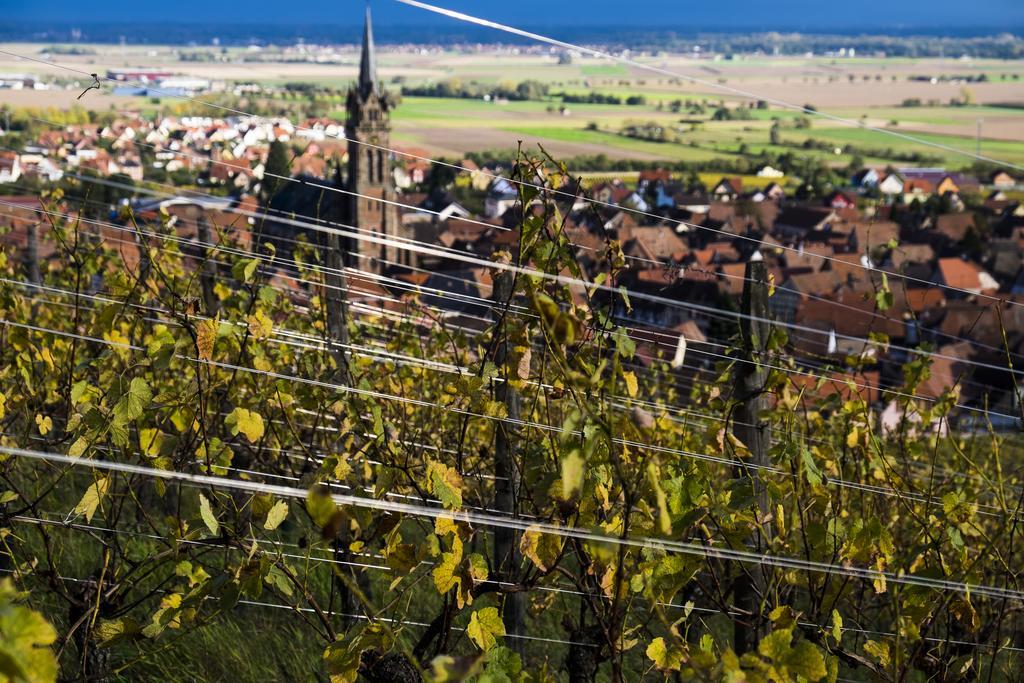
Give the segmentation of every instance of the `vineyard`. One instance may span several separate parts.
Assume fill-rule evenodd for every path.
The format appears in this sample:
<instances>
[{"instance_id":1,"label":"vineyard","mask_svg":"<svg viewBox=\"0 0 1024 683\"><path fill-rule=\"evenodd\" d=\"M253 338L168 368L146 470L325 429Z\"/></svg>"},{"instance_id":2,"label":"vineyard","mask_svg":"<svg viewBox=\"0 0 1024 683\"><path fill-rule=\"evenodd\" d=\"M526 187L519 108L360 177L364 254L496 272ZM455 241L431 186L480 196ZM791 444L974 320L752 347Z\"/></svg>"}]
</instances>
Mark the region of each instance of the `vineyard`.
<instances>
[{"instance_id":1,"label":"vineyard","mask_svg":"<svg viewBox=\"0 0 1024 683\"><path fill-rule=\"evenodd\" d=\"M747 266L743 307L695 375L684 371L696 352L666 332L639 345L628 316L637 297L616 284L629 259L609 236L586 272L564 226L563 168L548 158L521 157L515 171L521 217L512 246L485 263L491 297L473 303L483 314L452 316L428 302L430 290L409 285L398 295L378 295L380 277L346 264L344 245L376 236L300 215L291 238L264 236L264 212L225 226L200 225L199 239L183 239L170 215L105 217L58 191L45 195L21 245L8 239L0 261L0 436L3 544L0 592L0 675L11 681L259 678L386 681L801 680L1018 680L1023 646L1020 440L987 428L949 428L960 407L955 385L937 400L917 396L934 358L923 348L906 364L903 385L879 389L902 411L898 428L885 431L852 370L872 354L850 359L841 382L802 369L791 353L786 330L762 312L775 289L755 260ZM891 296L884 281L877 300L880 316ZM889 340L876 332L868 345L884 351Z\"/></svg>"}]
</instances>

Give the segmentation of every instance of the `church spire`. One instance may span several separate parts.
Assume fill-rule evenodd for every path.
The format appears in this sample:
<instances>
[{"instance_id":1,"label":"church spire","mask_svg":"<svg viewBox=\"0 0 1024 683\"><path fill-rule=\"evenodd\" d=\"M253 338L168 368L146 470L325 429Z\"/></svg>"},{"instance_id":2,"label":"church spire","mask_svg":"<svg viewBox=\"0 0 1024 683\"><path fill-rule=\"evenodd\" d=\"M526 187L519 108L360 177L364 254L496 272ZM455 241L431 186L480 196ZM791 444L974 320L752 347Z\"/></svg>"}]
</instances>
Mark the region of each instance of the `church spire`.
<instances>
[{"instance_id":1,"label":"church spire","mask_svg":"<svg viewBox=\"0 0 1024 683\"><path fill-rule=\"evenodd\" d=\"M359 88L361 95L365 98L377 88L376 56L373 37L371 13L369 5L367 3L359 76Z\"/></svg>"}]
</instances>

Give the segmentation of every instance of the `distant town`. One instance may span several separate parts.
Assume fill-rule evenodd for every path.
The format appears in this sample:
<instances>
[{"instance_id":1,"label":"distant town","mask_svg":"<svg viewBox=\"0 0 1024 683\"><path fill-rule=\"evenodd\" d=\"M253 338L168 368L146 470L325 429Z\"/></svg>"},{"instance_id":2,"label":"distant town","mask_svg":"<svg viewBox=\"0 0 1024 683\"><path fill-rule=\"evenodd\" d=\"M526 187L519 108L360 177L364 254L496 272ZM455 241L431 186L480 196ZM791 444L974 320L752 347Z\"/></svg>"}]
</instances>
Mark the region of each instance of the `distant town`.
<instances>
[{"instance_id":1,"label":"distant town","mask_svg":"<svg viewBox=\"0 0 1024 683\"><path fill-rule=\"evenodd\" d=\"M384 79L379 70L380 56L368 33L359 50L300 45L275 53L277 61L358 64L356 85L347 91L325 85L200 77L179 65L205 60L198 52L177 52L178 65L107 68L96 96L124 98L131 108L26 109L6 106L0 113L0 224L22 245L29 225L46 222L47 192L57 189L60 209L92 222L131 261L139 258L137 245L103 226L173 217L173 228L184 241L197 241L201 225L214 226L225 235L260 222L262 231L289 260L297 234L313 242L319 237L283 217L320 224L348 225L441 248L450 258L352 243L348 247L355 276L350 297L376 307L418 296L470 326L478 325L491 284L486 268L469 265L458 254L480 259L515 243L525 207L512 175L516 158L510 151L479 150L437 161L436 146L394 131L392 120L404 106L521 101L549 120L634 108L660 119L623 121L621 130L609 134L606 123L587 124L587 132L699 155L668 163L636 157L625 162L603 154L565 158L572 177L560 193L564 226L588 278L604 268L609 238L620 243L628 260L617 285L684 305L663 307L643 298L621 312L649 362L660 356L664 336L681 336L695 347L733 332L713 311L737 308L749 259L765 260L774 290L769 304L774 317L803 331L788 338L798 357L811 368L853 368L864 376L859 389L836 378L835 393L860 392L883 412L883 387L897 384L910 348L926 342L939 351L923 394L935 398L956 382L960 361L998 363L1007 353L1024 356L1024 322L1016 305L1001 317L985 297L1024 302L1024 184L1021 178L992 164L946 165L947 156L888 148L885 135L843 143L791 136L810 129L810 122L764 103L631 95L621 78L584 66L584 89L526 80L510 84L476 81ZM899 75L911 87L959 87L960 101L931 106L954 116L970 104L968 85L1000 87L1019 79L1012 63L1001 73L965 69L925 76L910 70ZM1014 414L1011 374L978 370L960 386L962 404L994 406L997 414ZM77 93L90 85L78 75L0 74L0 87L13 91L61 89ZM722 124L736 142L697 143L702 128ZM575 56L547 52L549 63L568 69ZM883 77L849 74L849 85L874 84ZM829 57L853 59L858 48L841 47ZM905 111L929 110L926 103L904 99ZM279 284L303 296L297 283L281 278ZM213 107L190 104L189 99L206 96ZM716 363L711 353L700 362L707 371ZM262 49L250 48L252 61L261 60ZM992 110L1001 116L1014 116L1013 108Z\"/></svg>"}]
</instances>

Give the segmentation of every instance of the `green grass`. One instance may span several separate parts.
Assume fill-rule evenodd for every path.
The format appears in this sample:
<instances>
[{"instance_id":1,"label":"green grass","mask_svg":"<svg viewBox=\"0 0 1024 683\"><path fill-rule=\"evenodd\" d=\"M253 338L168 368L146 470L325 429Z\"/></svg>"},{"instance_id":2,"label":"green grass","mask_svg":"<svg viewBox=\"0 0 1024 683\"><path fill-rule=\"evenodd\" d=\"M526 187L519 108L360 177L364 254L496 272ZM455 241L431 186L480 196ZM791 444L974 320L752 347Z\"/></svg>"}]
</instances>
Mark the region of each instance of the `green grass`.
<instances>
[{"instance_id":1,"label":"green grass","mask_svg":"<svg viewBox=\"0 0 1024 683\"><path fill-rule=\"evenodd\" d=\"M630 138L613 133L602 131L595 131L578 128L536 127L524 125L504 128L507 132L532 138L540 138L570 143L599 145L608 148L606 154L613 158L615 149L645 154L670 160L683 160L687 161L708 160L721 156L712 150L696 148L684 144L670 143L660 143Z\"/></svg>"},{"instance_id":2,"label":"green grass","mask_svg":"<svg viewBox=\"0 0 1024 683\"><path fill-rule=\"evenodd\" d=\"M817 128L800 132L799 140L809 137L819 140L834 142L838 145L851 144L868 149L878 150L891 148L896 151L911 152L919 152L941 157L944 163L952 167L961 167L969 165L971 161L970 157L959 153L940 149L875 131L856 128ZM980 146L981 153L1010 163L1024 163L1024 142L987 140L983 139ZM974 153L976 149L976 141L973 137L914 132L910 134L918 139L955 148L967 153ZM787 131L786 138L791 140L791 132Z\"/></svg>"},{"instance_id":3,"label":"green grass","mask_svg":"<svg viewBox=\"0 0 1024 683\"><path fill-rule=\"evenodd\" d=\"M596 65L587 65L579 67L581 72L584 76L617 77L625 77L629 74L624 65L610 64L598 64Z\"/></svg>"}]
</instances>

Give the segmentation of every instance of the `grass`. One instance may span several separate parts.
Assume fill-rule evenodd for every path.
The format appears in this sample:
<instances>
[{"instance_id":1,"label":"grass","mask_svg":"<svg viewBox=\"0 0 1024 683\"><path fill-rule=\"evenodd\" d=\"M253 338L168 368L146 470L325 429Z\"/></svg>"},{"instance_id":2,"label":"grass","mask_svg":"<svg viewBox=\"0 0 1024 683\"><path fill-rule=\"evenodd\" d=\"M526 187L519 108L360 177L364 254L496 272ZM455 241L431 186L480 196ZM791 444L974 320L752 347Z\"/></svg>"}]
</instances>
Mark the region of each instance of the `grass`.
<instances>
[{"instance_id":1,"label":"grass","mask_svg":"<svg viewBox=\"0 0 1024 683\"><path fill-rule=\"evenodd\" d=\"M948 151L874 131L855 128L817 128L801 132L800 139L810 138L834 142L839 146L846 144L852 144L868 149L878 150L891 148L895 151L906 152L919 152L941 157L944 164L953 167L961 167L969 165L971 161L970 157L953 151ZM1006 162L1020 164L1024 163L1024 142L988 140L982 139L979 152ZM951 147L969 154L974 153L976 148L976 140L972 137L915 132L910 134L918 139ZM787 131L786 139L791 138Z\"/></svg>"},{"instance_id":2,"label":"grass","mask_svg":"<svg viewBox=\"0 0 1024 683\"><path fill-rule=\"evenodd\" d=\"M537 127L523 125L504 128L507 132L530 137L547 139L570 143L598 145L607 148L606 154L613 158L615 150L635 152L671 160L696 161L713 159L722 156L713 151L693 147L684 144L670 143L662 143L625 137L612 132L588 130L581 128Z\"/></svg>"}]
</instances>

